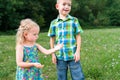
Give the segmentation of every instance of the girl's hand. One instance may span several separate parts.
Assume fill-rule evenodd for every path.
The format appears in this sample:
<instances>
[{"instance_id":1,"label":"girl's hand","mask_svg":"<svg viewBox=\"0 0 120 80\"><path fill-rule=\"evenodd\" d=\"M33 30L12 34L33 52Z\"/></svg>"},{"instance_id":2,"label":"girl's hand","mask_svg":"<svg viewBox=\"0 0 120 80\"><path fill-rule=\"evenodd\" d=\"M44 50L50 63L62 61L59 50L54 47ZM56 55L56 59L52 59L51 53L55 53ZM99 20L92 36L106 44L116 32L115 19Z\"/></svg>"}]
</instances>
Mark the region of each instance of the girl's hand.
<instances>
[{"instance_id":1,"label":"girl's hand","mask_svg":"<svg viewBox=\"0 0 120 80\"><path fill-rule=\"evenodd\" d=\"M63 47L63 43L61 44L57 44L54 49L56 50L54 51L56 51L62 48Z\"/></svg>"},{"instance_id":2,"label":"girl's hand","mask_svg":"<svg viewBox=\"0 0 120 80\"><path fill-rule=\"evenodd\" d=\"M33 65L37 68L43 68L45 66L40 64L41 63L33 63Z\"/></svg>"}]
</instances>

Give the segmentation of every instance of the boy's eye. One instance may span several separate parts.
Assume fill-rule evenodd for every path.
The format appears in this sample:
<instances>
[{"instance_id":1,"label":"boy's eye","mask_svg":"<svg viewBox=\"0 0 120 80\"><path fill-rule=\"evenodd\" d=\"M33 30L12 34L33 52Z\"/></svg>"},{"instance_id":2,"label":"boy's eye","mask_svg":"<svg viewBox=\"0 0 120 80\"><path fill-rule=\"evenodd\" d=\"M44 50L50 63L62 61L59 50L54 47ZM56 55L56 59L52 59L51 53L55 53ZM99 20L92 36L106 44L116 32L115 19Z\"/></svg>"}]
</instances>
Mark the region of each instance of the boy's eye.
<instances>
[{"instance_id":1,"label":"boy's eye","mask_svg":"<svg viewBox=\"0 0 120 80\"><path fill-rule=\"evenodd\" d=\"M64 6L66 5L71 6L71 4L63 3L63 7Z\"/></svg>"},{"instance_id":2,"label":"boy's eye","mask_svg":"<svg viewBox=\"0 0 120 80\"><path fill-rule=\"evenodd\" d=\"M71 4L68 4L68 6L71 6Z\"/></svg>"}]
</instances>

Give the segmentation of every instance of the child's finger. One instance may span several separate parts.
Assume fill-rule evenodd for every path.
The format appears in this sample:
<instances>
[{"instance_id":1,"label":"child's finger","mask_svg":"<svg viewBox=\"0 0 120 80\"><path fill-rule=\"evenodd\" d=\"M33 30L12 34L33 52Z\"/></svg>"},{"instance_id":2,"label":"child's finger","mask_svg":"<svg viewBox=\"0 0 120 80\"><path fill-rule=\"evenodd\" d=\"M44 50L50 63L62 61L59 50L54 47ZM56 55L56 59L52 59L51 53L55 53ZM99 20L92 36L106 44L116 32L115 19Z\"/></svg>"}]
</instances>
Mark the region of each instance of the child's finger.
<instances>
[{"instance_id":1,"label":"child's finger","mask_svg":"<svg viewBox=\"0 0 120 80\"><path fill-rule=\"evenodd\" d=\"M75 62L76 62L80 59L79 56L75 55L74 56Z\"/></svg>"},{"instance_id":2,"label":"child's finger","mask_svg":"<svg viewBox=\"0 0 120 80\"><path fill-rule=\"evenodd\" d=\"M41 68L45 67L43 66L45 65L41 65Z\"/></svg>"},{"instance_id":3,"label":"child's finger","mask_svg":"<svg viewBox=\"0 0 120 80\"><path fill-rule=\"evenodd\" d=\"M76 55L74 55L75 63L76 61Z\"/></svg>"}]
</instances>

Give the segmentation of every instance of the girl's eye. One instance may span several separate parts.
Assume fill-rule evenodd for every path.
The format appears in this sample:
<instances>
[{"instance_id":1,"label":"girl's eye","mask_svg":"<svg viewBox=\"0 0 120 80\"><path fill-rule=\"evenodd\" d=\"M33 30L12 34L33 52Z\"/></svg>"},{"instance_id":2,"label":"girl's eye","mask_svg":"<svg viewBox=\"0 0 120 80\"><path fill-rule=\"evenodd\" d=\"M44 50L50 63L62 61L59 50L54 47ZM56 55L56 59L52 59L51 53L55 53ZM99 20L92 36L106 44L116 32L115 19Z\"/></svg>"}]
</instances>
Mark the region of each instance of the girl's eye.
<instances>
[{"instance_id":1,"label":"girl's eye","mask_svg":"<svg viewBox=\"0 0 120 80\"><path fill-rule=\"evenodd\" d=\"M34 34L34 36L35 36L39 34Z\"/></svg>"},{"instance_id":2,"label":"girl's eye","mask_svg":"<svg viewBox=\"0 0 120 80\"><path fill-rule=\"evenodd\" d=\"M63 3L64 6L67 4Z\"/></svg>"}]
</instances>

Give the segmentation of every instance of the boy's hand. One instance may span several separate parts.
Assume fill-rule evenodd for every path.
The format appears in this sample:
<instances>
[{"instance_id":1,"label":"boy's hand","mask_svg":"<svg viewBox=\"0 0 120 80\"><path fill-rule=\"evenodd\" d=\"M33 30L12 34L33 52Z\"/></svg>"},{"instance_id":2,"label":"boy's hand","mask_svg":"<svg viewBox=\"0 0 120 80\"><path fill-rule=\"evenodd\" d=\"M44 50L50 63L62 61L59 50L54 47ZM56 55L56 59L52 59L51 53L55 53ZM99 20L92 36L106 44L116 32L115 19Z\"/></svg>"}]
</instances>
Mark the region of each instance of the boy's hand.
<instances>
[{"instance_id":1,"label":"boy's hand","mask_svg":"<svg viewBox=\"0 0 120 80\"><path fill-rule=\"evenodd\" d=\"M55 65L57 61L56 58L55 54L52 54L52 61Z\"/></svg>"},{"instance_id":2,"label":"boy's hand","mask_svg":"<svg viewBox=\"0 0 120 80\"><path fill-rule=\"evenodd\" d=\"M34 66L37 68L43 68L45 66L40 64L41 63L34 63Z\"/></svg>"},{"instance_id":3,"label":"boy's hand","mask_svg":"<svg viewBox=\"0 0 120 80\"><path fill-rule=\"evenodd\" d=\"M80 53L75 53L74 56L75 62L79 61L80 59Z\"/></svg>"}]
</instances>

